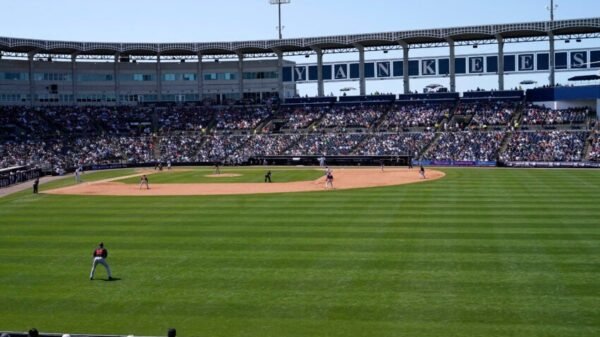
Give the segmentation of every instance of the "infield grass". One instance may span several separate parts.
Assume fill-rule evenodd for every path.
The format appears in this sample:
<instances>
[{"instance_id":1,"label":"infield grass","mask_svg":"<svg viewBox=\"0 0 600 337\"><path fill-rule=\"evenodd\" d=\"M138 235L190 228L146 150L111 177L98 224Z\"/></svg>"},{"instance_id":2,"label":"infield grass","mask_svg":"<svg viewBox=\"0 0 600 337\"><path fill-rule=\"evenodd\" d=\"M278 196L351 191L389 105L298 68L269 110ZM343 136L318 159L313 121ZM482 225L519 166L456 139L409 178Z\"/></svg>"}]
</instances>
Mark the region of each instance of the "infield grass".
<instances>
[{"instance_id":1,"label":"infield grass","mask_svg":"<svg viewBox=\"0 0 600 337\"><path fill-rule=\"evenodd\" d=\"M600 336L600 170L443 169L446 178L418 184L353 190L302 193L229 196L168 197L83 197L20 193L0 199L0 330L25 331L34 326L45 332L165 335L167 328L176 327L179 336L276 336L404 336L408 337L483 336ZM99 241L105 242L116 281L107 282L101 265L93 282L88 279L92 250ZM126 170L87 174L83 179L93 179L131 173Z\"/></svg>"}]
</instances>

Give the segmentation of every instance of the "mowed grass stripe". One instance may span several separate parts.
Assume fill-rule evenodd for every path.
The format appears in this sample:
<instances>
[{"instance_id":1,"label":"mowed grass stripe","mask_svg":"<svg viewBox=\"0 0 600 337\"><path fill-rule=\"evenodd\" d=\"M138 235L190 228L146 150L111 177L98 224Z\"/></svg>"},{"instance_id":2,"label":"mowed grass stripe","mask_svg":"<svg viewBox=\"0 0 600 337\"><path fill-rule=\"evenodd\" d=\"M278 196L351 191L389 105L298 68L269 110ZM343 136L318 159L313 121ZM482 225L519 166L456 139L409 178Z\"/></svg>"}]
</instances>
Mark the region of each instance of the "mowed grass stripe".
<instances>
[{"instance_id":1,"label":"mowed grass stripe","mask_svg":"<svg viewBox=\"0 0 600 337\"><path fill-rule=\"evenodd\" d=\"M551 260L571 259L579 261L597 262L599 257L591 254L599 248L597 242L587 242L573 247L572 243L567 242L551 245L544 243L503 243L493 242L489 244L485 243L461 243L450 246L437 242L418 242L418 246L411 242L409 245L395 242L385 242L378 246L366 245L360 242L321 242L307 244L300 242L287 243L283 242L226 242L220 241L204 241L199 244L189 244L178 246L176 250L162 250L160 257L179 257L183 254L187 259L196 258L201 258L205 255L249 256L271 256L275 251L279 254L288 254L296 257L311 254L322 257L324 252L329 256L370 257L386 257L401 254L403 258L420 258L428 260L440 260L446 256L459 255L469 256L473 259L478 259L484 256L500 258L505 255L523 258L534 256L545 256ZM22 257L27 256L37 257L42 256L63 256L66 247L81 253L89 251L84 243L75 243L71 240L61 240L61 244L50 247L28 247L26 252L13 250L23 244L3 245L0 249L0 254L8 258L14 256ZM136 241L132 241L116 247L118 255L124 257L145 255L150 256L157 256L155 244ZM167 244L157 248L169 248ZM196 256L192 253L203 253ZM128 251L133 249L135 254Z\"/></svg>"},{"instance_id":2,"label":"mowed grass stripe","mask_svg":"<svg viewBox=\"0 0 600 337\"><path fill-rule=\"evenodd\" d=\"M0 308L0 325L23 331L33 320L46 331L57 331L162 335L166 327L175 326L183 336L298 336L302 335L357 336L471 336L477 333L488 336L527 336L559 333L563 336L592 336L599 332L597 308L600 244L597 220L600 213L594 201L600 186L598 171L486 170L448 169L446 179L414 185L358 190L252 196L125 198L16 195L0 202L0 284L0 297L11 300L22 297L11 311ZM111 266L120 280L115 282L87 281L92 247L101 239L109 244ZM41 299L36 309L31 308L35 299Z\"/></svg>"},{"instance_id":3,"label":"mowed grass stripe","mask_svg":"<svg viewBox=\"0 0 600 337\"><path fill-rule=\"evenodd\" d=\"M139 238L162 238L166 240L182 242L197 242L198 238L190 238L191 233L202 238L236 238L259 239L301 239L305 240L316 239L336 239L340 240L351 239L358 239L362 240L375 239L391 240L395 239L404 240L487 240L525 240L529 241L533 240L580 241L596 241L600 239L600 234L594 234L586 231L573 234L569 233L481 233L469 232L465 233L455 232L389 232L383 226L381 232L345 232L341 231L331 232L304 231L300 232L284 231L266 231L262 232L244 231L201 231L192 233L186 232L174 233L141 231L135 235ZM10 237L15 240L32 238L42 240L48 236L37 233L24 233ZM57 235L80 237L80 233L64 232ZM103 231L106 237L116 238L115 233ZM90 235L97 231L89 230Z\"/></svg>"},{"instance_id":4,"label":"mowed grass stripe","mask_svg":"<svg viewBox=\"0 0 600 337\"><path fill-rule=\"evenodd\" d=\"M357 298L367 303L355 304L330 304L338 298L322 297L320 292L314 296L309 293L304 293L304 302L275 301L283 296L275 297L269 305L260 305L251 295L247 295L247 301L228 301L222 298L214 298L219 303L208 303L200 304L188 301L172 301L174 309L169 313L185 316L193 316L200 320L216 317L230 317L230 319L250 318L267 320L274 319L293 319L299 317L312 320L326 319L341 324L345 321L350 321L360 315L361 321L384 322L404 321L410 316L412 321L422 322L475 323L500 324L506 320L523 324L543 325L548 324L583 328L588 327L599 328L595 321L597 311L593 309L582 309L575 312L565 309L565 304L549 305L543 308L522 305L527 298L514 301L515 306L505 307L495 307L487 302L485 298L477 298L461 303L450 297L437 297L438 305L433 304L432 298L425 296L412 299L398 294L403 297L403 306L383 304L379 301ZM153 301L125 302L120 306L112 306L116 315L137 315L159 316L165 313L162 301L169 300L166 296ZM99 301L102 305L89 305L87 301L65 299L63 314L80 312L77 308L94 311L111 304L109 300ZM29 307L32 313L39 314L56 307L54 299L33 299L25 298L21 300L24 307ZM453 302L454 306L450 308L444 303ZM500 298L491 298L492 303L501 300ZM265 295L273 295L265 291ZM260 291L257 295L263 295ZM314 300L309 302L310 297Z\"/></svg>"}]
</instances>

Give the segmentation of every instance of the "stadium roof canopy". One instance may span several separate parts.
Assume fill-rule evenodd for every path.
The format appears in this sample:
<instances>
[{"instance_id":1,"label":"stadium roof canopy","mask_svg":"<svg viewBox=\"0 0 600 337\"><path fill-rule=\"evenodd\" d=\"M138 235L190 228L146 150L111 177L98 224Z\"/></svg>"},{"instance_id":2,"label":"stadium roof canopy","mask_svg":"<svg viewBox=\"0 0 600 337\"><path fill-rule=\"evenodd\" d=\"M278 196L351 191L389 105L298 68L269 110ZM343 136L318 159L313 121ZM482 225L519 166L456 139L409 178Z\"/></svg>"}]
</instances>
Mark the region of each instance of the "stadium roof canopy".
<instances>
[{"instance_id":1,"label":"stadium roof canopy","mask_svg":"<svg viewBox=\"0 0 600 337\"><path fill-rule=\"evenodd\" d=\"M499 36L506 42L523 42L547 40L552 33L555 37L574 38L600 38L600 17L593 18L506 24L499 24L391 32L287 39L227 42L159 43L119 43L58 41L0 37L0 51L7 53L21 53L83 55L100 55L165 56L196 56L201 53L205 57L235 57L240 54L250 57L258 57L281 52L285 55L295 55L313 53L316 49L326 52L349 52L361 46L368 50L398 49L402 45L407 45L411 48L422 48L447 46L449 41L453 41L457 45L496 43Z\"/></svg>"}]
</instances>

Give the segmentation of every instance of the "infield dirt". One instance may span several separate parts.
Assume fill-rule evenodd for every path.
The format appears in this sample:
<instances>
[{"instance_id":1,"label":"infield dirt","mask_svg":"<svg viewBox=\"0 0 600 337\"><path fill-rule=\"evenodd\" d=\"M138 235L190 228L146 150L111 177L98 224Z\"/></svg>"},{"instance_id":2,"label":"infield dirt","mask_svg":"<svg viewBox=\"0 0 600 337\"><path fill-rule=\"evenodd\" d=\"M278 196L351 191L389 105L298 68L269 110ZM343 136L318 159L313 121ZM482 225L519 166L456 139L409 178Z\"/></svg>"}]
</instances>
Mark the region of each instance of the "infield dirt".
<instances>
[{"instance_id":1,"label":"infield dirt","mask_svg":"<svg viewBox=\"0 0 600 337\"><path fill-rule=\"evenodd\" d=\"M136 184L127 184L115 181L134 176L151 175L156 171L140 171L138 174L93 182L89 182L43 192L49 194L72 195L136 196L180 196L203 195L228 195L274 193L306 192L311 191L321 191L325 189L325 176L312 181L287 182L283 183L217 183L203 184L199 183L153 184L150 178L150 189L141 188ZM426 170L427 179L420 179L417 169L410 170L406 168L386 168L383 172L378 168L333 168L334 181L333 185L336 190L388 186L424 182L439 179L445 176L444 172L433 170Z\"/></svg>"}]
</instances>

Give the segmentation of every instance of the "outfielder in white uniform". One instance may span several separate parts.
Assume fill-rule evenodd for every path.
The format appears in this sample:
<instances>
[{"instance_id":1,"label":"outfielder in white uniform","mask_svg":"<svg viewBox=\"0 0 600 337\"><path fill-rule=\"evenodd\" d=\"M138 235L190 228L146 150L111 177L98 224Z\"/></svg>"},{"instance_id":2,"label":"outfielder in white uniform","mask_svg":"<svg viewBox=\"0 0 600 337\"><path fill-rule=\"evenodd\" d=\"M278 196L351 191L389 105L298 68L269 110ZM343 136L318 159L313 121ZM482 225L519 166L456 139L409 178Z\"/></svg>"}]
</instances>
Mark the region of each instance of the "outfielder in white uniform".
<instances>
[{"instance_id":1,"label":"outfielder in white uniform","mask_svg":"<svg viewBox=\"0 0 600 337\"><path fill-rule=\"evenodd\" d=\"M101 264L106 268L108 276L108 280L113 280L110 268L106 261L108 254L107 250L104 247L103 243L101 242L98 247L94 250L93 255L93 260L92 269L90 275L90 280L93 280L94 275L97 264Z\"/></svg>"}]
</instances>

